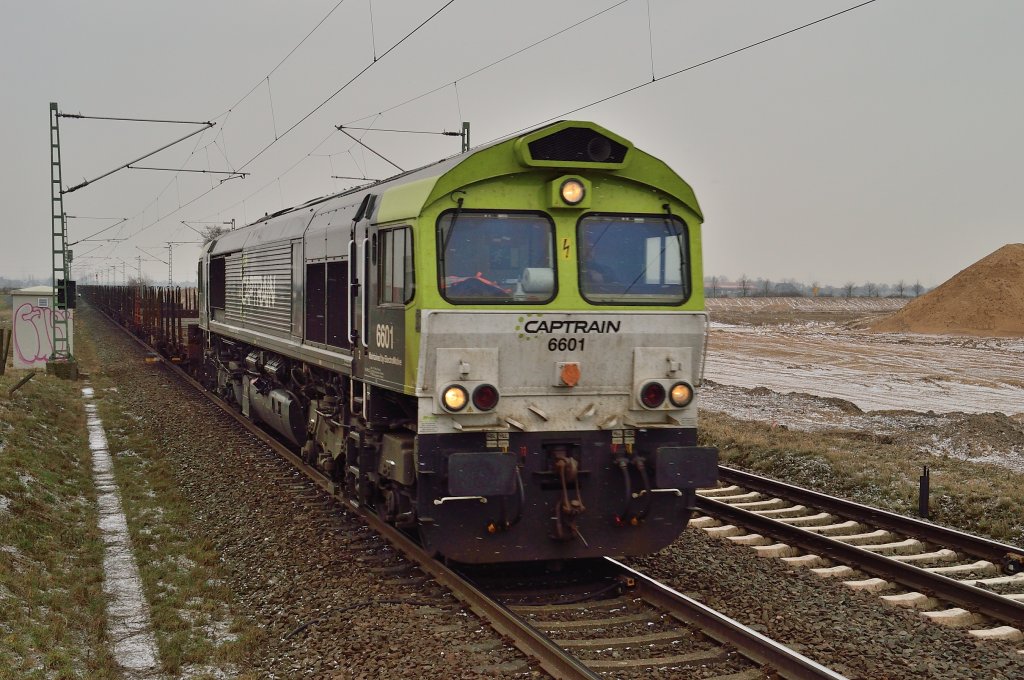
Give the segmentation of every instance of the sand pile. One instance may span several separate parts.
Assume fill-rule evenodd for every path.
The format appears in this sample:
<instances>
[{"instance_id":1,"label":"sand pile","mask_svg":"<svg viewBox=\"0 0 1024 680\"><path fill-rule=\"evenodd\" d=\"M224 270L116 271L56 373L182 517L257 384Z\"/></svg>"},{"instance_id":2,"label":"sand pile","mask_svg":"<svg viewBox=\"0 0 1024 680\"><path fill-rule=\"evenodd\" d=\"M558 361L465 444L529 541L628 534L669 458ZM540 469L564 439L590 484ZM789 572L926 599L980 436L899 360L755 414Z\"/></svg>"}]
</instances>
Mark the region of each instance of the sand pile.
<instances>
[{"instance_id":1,"label":"sand pile","mask_svg":"<svg viewBox=\"0 0 1024 680\"><path fill-rule=\"evenodd\" d=\"M870 328L877 331L984 336L1024 336L1024 244L1008 244L963 270L935 289L909 303L895 314L874 324Z\"/></svg>"}]
</instances>

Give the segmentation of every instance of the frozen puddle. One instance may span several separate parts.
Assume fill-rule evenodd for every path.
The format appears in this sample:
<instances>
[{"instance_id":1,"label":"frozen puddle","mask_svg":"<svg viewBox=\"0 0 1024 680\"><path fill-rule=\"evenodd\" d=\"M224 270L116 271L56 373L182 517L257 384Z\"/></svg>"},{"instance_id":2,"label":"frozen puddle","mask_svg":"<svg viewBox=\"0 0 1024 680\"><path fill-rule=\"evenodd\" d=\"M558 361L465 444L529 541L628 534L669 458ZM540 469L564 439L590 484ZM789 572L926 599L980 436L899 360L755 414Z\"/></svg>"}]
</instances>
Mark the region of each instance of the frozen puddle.
<instances>
[{"instance_id":1,"label":"frozen puddle","mask_svg":"<svg viewBox=\"0 0 1024 680\"><path fill-rule=\"evenodd\" d=\"M126 678L140 678L150 675L157 665L158 652L150 621L148 608L144 598L138 568L133 555L125 516L122 510L114 476L106 436L95 405L92 401L94 390L90 386L82 389L86 409L89 444L92 454L94 478L98 493L99 525L104 543L104 591L108 598L108 630L116 660L125 670Z\"/></svg>"}]
</instances>

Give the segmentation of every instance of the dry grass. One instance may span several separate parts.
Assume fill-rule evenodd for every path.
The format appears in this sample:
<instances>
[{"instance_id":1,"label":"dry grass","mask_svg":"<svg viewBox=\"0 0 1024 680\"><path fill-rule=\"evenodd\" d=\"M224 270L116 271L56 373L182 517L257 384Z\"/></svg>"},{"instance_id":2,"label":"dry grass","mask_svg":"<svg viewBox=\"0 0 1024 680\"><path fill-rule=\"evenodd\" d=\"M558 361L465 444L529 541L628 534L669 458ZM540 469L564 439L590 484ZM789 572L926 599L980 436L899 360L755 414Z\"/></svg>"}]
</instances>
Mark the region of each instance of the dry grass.
<instances>
[{"instance_id":1,"label":"dry grass","mask_svg":"<svg viewBox=\"0 0 1024 680\"><path fill-rule=\"evenodd\" d=\"M231 613L232 594L226 583L226 573L213 542L197 529L190 507L177 489L172 464L162 440L167 435L149 423L137 407L118 390L113 378L100 367L90 333L80 322L76 337L77 355L90 374L96 393L96 401L107 435L115 473L156 636L163 672L180 677L237 676L237 664L260 643L260 632L246 620Z\"/></svg>"},{"instance_id":2,"label":"dry grass","mask_svg":"<svg viewBox=\"0 0 1024 680\"><path fill-rule=\"evenodd\" d=\"M40 374L8 400L7 391L25 372L10 371L0 379L0 678L117 678L120 674L107 648L102 563L103 546L98 529L96 502L79 385Z\"/></svg>"},{"instance_id":3,"label":"dry grass","mask_svg":"<svg viewBox=\"0 0 1024 680\"><path fill-rule=\"evenodd\" d=\"M701 442L719 447L722 464L736 467L904 514L916 514L919 476L924 465L929 466L931 474L931 517L933 521L971 533L980 533L1001 541L1024 545L1024 520L1018 510L1024 506L1024 488L1019 477L1002 467L925 454L916 449L891 443L888 439L857 432L802 432L773 427L766 423L742 421L723 414L704 412L701 416Z\"/></svg>"}]
</instances>

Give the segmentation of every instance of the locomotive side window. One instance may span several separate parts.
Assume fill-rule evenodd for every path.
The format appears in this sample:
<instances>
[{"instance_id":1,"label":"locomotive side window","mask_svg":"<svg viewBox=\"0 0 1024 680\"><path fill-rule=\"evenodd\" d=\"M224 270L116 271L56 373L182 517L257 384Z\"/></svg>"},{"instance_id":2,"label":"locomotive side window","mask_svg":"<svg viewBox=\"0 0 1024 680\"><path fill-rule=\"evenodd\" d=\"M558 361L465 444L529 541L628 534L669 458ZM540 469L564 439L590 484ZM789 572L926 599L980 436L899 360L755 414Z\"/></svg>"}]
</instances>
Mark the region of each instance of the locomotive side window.
<instances>
[{"instance_id":1,"label":"locomotive side window","mask_svg":"<svg viewBox=\"0 0 1024 680\"><path fill-rule=\"evenodd\" d=\"M460 211L447 211L438 221L439 285L442 296L452 303L542 303L551 301L555 296L554 248L554 231L552 221L545 215L529 213L493 213Z\"/></svg>"},{"instance_id":2,"label":"locomotive side window","mask_svg":"<svg viewBox=\"0 0 1024 680\"><path fill-rule=\"evenodd\" d=\"M349 347L347 321L348 307L347 284L348 270L348 261L333 261L326 264L326 300L330 301L326 308L327 344L332 346L345 348Z\"/></svg>"},{"instance_id":3,"label":"locomotive side window","mask_svg":"<svg viewBox=\"0 0 1024 680\"><path fill-rule=\"evenodd\" d=\"M412 300L415 289L415 280L413 262L412 233L408 227L381 231L378 237L378 288L379 304L406 304Z\"/></svg>"},{"instance_id":4,"label":"locomotive side window","mask_svg":"<svg viewBox=\"0 0 1024 680\"><path fill-rule=\"evenodd\" d=\"M324 343L326 326L325 319L325 262L306 265L306 341Z\"/></svg>"},{"instance_id":5,"label":"locomotive side window","mask_svg":"<svg viewBox=\"0 0 1024 680\"><path fill-rule=\"evenodd\" d=\"M690 269L686 224L674 216L587 215L578 224L578 246L580 290L584 298L596 304L675 305L684 302L690 295Z\"/></svg>"},{"instance_id":6,"label":"locomotive side window","mask_svg":"<svg viewBox=\"0 0 1024 680\"><path fill-rule=\"evenodd\" d=\"M226 258L222 257L210 258L209 270L210 284L209 291L211 308L225 309L226 305Z\"/></svg>"}]
</instances>

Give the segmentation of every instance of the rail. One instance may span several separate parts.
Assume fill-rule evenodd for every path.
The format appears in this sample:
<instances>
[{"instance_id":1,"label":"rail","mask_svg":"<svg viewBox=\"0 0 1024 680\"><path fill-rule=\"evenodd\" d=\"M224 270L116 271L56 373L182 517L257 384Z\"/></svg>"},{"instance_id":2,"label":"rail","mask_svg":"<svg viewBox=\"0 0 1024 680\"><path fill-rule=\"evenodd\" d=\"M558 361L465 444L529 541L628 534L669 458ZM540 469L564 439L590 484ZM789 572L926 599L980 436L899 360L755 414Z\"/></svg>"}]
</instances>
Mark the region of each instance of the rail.
<instances>
[{"instance_id":1,"label":"rail","mask_svg":"<svg viewBox=\"0 0 1024 680\"><path fill-rule=\"evenodd\" d=\"M1016 627L1024 627L1024 603L1012 600L1001 595L829 537L716 500L698 495L696 505L698 511L734 524L751 528L764 535L772 536L788 544L900 584L914 590L933 593L940 598ZM788 500L908 536L923 538L927 542L954 547L968 553L1003 557L1016 548L911 518L726 467L720 467L720 479L772 496Z\"/></svg>"},{"instance_id":2,"label":"rail","mask_svg":"<svg viewBox=\"0 0 1024 680\"><path fill-rule=\"evenodd\" d=\"M510 638L518 649L537 660L542 669L556 678L594 680L603 677L506 606L430 555L407 535L340 493L339 485L305 463L299 456L218 397L207 390L181 367L161 357L159 362L178 377L198 390L233 419L333 498L359 513L369 526L480 617L487 621L497 632ZM637 596L685 624L692 625L717 642L734 646L739 653L757 664L771 666L781 677L796 680L843 680L844 677L720 613L701 604L607 557L609 568L628 576L635 585ZM155 350L141 338L124 329L148 354ZM125 328L101 309L93 307L115 325Z\"/></svg>"}]
</instances>

